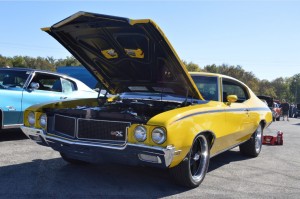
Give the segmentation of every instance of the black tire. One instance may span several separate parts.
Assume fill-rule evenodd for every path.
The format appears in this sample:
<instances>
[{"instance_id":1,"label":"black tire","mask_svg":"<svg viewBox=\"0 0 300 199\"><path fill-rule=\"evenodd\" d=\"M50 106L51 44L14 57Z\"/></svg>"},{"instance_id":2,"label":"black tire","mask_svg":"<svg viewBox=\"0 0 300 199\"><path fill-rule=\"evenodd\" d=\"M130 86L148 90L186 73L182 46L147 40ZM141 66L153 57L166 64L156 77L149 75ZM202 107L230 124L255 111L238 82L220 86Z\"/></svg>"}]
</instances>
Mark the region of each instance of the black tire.
<instances>
[{"instance_id":1,"label":"black tire","mask_svg":"<svg viewBox=\"0 0 300 199\"><path fill-rule=\"evenodd\" d=\"M75 159L69 157L65 154L64 153L60 153L61 156L63 160L71 164L81 165L88 164L87 162Z\"/></svg>"},{"instance_id":2,"label":"black tire","mask_svg":"<svg viewBox=\"0 0 300 199\"><path fill-rule=\"evenodd\" d=\"M252 157L257 157L261 151L262 145L263 129L261 125L259 125L255 132L254 132L249 140L239 146L240 152L244 155Z\"/></svg>"},{"instance_id":3,"label":"black tire","mask_svg":"<svg viewBox=\"0 0 300 199\"><path fill-rule=\"evenodd\" d=\"M188 153L186 157L180 164L175 167L170 169L170 174L172 177L177 183L186 187L193 188L198 187L201 183L205 177L208 168L210 155L209 150L209 144L207 139L204 135L200 134L195 139L189 153Z\"/></svg>"},{"instance_id":4,"label":"black tire","mask_svg":"<svg viewBox=\"0 0 300 199\"><path fill-rule=\"evenodd\" d=\"M3 117L2 119L3 113L1 109L0 110L0 130L2 130L3 122Z\"/></svg>"}]
</instances>

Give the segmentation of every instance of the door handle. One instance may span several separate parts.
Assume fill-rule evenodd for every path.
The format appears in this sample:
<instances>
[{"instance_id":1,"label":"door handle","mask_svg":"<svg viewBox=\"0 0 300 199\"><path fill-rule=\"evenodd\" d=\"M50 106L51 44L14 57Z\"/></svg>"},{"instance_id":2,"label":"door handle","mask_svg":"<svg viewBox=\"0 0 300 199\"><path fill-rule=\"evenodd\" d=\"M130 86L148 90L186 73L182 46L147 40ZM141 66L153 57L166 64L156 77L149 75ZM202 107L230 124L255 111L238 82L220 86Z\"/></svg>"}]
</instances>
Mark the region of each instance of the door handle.
<instances>
[{"instance_id":1,"label":"door handle","mask_svg":"<svg viewBox=\"0 0 300 199\"><path fill-rule=\"evenodd\" d=\"M67 99L67 97L60 97L60 99Z\"/></svg>"}]
</instances>

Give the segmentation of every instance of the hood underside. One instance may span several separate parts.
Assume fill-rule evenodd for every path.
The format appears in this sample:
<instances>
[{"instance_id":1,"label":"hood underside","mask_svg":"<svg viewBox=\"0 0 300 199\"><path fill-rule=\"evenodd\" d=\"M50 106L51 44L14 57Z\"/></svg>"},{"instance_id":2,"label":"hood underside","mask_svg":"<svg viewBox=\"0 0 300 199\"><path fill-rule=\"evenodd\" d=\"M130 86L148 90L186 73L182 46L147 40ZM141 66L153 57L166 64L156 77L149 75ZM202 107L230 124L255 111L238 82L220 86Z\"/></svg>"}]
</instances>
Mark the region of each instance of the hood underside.
<instances>
[{"instance_id":1,"label":"hood underside","mask_svg":"<svg viewBox=\"0 0 300 199\"><path fill-rule=\"evenodd\" d=\"M157 25L152 20L132 20L125 18L104 15L84 12L79 12L55 24L49 28L42 28L57 40L93 74L106 88L112 94L135 91L171 93L179 95L202 99L202 97L190 76L167 39Z\"/></svg>"}]
</instances>

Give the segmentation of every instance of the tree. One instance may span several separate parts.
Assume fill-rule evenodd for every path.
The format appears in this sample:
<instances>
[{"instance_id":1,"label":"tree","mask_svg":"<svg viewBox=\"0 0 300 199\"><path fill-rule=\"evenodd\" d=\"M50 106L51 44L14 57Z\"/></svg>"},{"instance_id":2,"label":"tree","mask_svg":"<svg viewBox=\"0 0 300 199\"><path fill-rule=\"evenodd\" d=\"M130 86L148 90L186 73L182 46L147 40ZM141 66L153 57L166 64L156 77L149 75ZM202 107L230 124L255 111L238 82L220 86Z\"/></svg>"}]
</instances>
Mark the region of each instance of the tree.
<instances>
[{"instance_id":1,"label":"tree","mask_svg":"<svg viewBox=\"0 0 300 199\"><path fill-rule=\"evenodd\" d=\"M276 99L279 97L276 94L276 92L272 84L267 80L263 80L259 81L258 87L258 91L255 93L258 95L266 95L274 98Z\"/></svg>"},{"instance_id":2,"label":"tree","mask_svg":"<svg viewBox=\"0 0 300 199\"><path fill-rule=\"evenodd\" d=\"M231 65L231 66L224 64L217 66L214 63L213 65L209 65L205 66L203 70L207 72L216 73L217 73L233 77L243 82L249 86L254 92L257 92L259 90L258 85L259 80L255 76L252 72L247 72L239 65L235 66Z\"/></svg>"},{"instance_id":3,"label":"tree","mask_svg":"<svg viewBox=\"0 0 300 199\"><path fill-rule=\"evenodd\" d=\"M18 67L25 68L26 67L26 63L24 59L24 57L20 56L14 56L12 60L12 66L14 67Z\"/></svg>"},{"instance_id":4,"label":"tree","mask_svg":"<svg viewBox=\"0 0 300 199\"><path fill-rule=\"evenodd\" d=\"M299 104L300 98L299 100L300 90L300 73L297 74L292 77L291 76L290 83L290 89L289 89L293 96L293 100L291 100L297 104L298 102Z\"/></svg>"},{"instance_id":5,"label":"tree","mask_svg":"<svg viewBox=\"0 0 300 199\"><path fill-rule=\"evenodd\" d=\"M264 80L259 80L252 72L246 71L239 65L236 66L232 65L223 64L217 66L216 64L206 65L202 70L199 65L192 62L187 63L186 61L182 60L188 71L195 72L203 71L205 72L218 73L230 76L235 78L243 82L250 87L252 91L258 95L267 95L275 98L280 100L285 99L289 102L295 102L300 103L300 73L288 78L284 78L280 77L272 81ZM56 66L78 66L82 65L75 57L71 56L64 59L56 59L51 56L45 58L41 57L18 56L10 57L5 57L0 54L0 67L4 67L8 66L13 67L18 67L31 68L45 70L56 71Z\"/></svg>"},{"instance_id":6,"label":"tree","mask_svg":"<svg viewBox=\"0 0 300 199\"><path fill-rule=\"evenodd\" d=\"M47 56L46 60L53 66L55 65L55 58L51 56Z\"/></svg>"},{"instance_id":7,"label":"tree","mask_svg":"<svg viewBox=\"0 0 300 199\"><path fill-rule=\"evenodd\" d=\"M82 66L82 65L75 57L71 56L69 58L69 56L65 59L59 59L55 62L55 66Z\"/></svg>"},{"instance_id":8,"label":"tree","mask_svg":"<svg viewBox=\"0 0 300 199\"><path fill-rule=\"evenodd\" d=\"M182 63L183 61L183 63L186 67L189 72L199 72L200 70L200 69L199 65L192 62L187 63L187 62L183 60Z\"/></svg>"},{"instance_id":9,"label":"tree","mask_svg":"<svg viewBox=\"0 0 300 199\"><path fill-rule=\"evenodd\" d=\"M3 67L12 66L12 64L8 58L3 56L0 54L0 67Z\"/></svg>"},{"instance_id":10,"label":"tree","mask_svg":"<svg viewBox=\"0 0 300 199\"><path fill-rule=\"evenodd\" d=\"M214 73L219 73L218 67L214 64L210 65L208 65L204 67L204 71Z\"/></svg>"}]
</instances>

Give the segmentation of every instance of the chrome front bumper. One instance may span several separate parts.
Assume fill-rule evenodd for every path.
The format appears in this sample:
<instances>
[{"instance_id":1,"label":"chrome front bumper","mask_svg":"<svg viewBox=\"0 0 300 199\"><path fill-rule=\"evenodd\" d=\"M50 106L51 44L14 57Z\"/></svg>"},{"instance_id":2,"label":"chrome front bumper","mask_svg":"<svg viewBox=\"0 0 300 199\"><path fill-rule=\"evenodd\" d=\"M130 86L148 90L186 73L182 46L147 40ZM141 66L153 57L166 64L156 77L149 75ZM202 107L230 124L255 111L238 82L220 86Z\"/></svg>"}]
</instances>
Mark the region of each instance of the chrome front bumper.
<instances>
[{"instance_id":1,"label":"chrome front bumper","mask_svg":"<svg viewBox=\"0 0 300 199\"><path fill-rule=\"evenodd\" d=\"M51 147L55 150L65 154L66 155L71 158L94 163L103 162L111 162L122 163L132 165L146 165L163 168L167 168L171 163L173 159L174 155L175 148L172 146L168 146L165 148L156 146L154 147L149 146L140 144L134 144L128 143L121 147L111 146L107 145L103 145L93 142L87 142L76 140L70 140L58 137L49 136L42 130L29 127L21 126L21 129L27 137L39 144L45 146Z\"/></svg>"}]
</instances>

